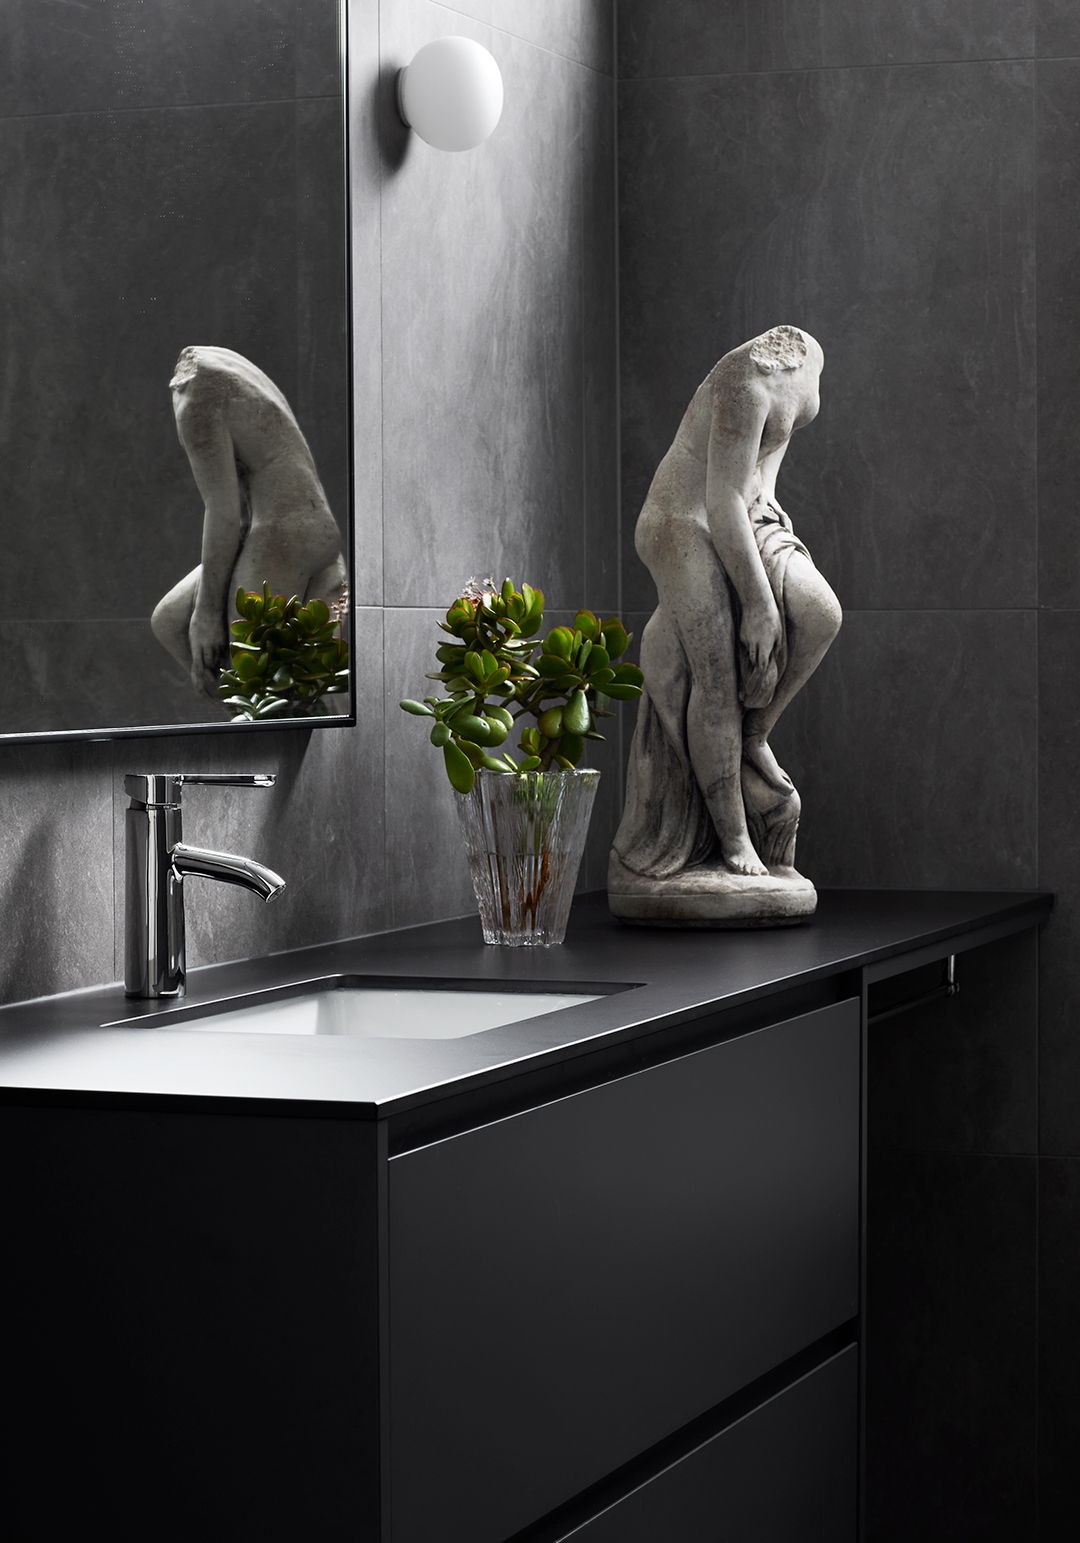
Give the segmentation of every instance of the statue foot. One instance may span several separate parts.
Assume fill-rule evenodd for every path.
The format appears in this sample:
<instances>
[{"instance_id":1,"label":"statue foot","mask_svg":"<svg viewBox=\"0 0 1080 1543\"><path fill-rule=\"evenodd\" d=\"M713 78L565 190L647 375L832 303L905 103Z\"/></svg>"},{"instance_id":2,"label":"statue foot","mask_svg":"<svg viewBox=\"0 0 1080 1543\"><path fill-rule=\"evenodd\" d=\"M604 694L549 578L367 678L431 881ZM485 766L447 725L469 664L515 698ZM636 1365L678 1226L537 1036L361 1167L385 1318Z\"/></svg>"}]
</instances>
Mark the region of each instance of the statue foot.
<instances>
[{"instance_id":1,"label":"statue foot","mask_svg":"<svg viewBox=\"0 0 1080 1543\"><path fill-rule=\"evenodd\" d=\"M755 877L768 876L769 870L761 861L748 837L736 843L722 845L720 854L725 867L734 874Z\"/></svg>"},{"instance_id":2,"label":"statue foot","mask_svg":"<svg viewBox=\"0 0 1080 1543\"><path fill-rule=\"evenodd\" d=\"M794 785L787 773L781 768L763 735L744 735L742 747L742 757L758 774L766 784L780 794L787 795L793 791Z\"/></svg>"}]
</instances>

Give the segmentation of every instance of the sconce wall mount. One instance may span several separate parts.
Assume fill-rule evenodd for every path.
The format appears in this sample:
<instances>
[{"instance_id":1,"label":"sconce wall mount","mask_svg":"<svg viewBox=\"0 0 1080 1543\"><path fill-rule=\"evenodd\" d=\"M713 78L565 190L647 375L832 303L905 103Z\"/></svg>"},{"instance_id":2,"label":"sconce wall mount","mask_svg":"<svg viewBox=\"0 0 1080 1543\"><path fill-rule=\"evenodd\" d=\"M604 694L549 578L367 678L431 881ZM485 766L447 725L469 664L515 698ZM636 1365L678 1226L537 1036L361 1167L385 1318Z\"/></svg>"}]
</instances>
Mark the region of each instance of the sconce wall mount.
<instances>
[{"instance_id":1,"label":"sconce wall mount","mask_svg":"<svg viewBox=\"0 0 1080 1543\"><path fill-rule=\"evenodd\" d=\"M397 107L402 120L432 147L447 151L465 151L476 147L489 137L499 122L503 105L503 84L499 66L488 50L471 39L455 36L434 40L420 48L409 65L399 72L396 85Z\"/></svg>"}]
</instances>

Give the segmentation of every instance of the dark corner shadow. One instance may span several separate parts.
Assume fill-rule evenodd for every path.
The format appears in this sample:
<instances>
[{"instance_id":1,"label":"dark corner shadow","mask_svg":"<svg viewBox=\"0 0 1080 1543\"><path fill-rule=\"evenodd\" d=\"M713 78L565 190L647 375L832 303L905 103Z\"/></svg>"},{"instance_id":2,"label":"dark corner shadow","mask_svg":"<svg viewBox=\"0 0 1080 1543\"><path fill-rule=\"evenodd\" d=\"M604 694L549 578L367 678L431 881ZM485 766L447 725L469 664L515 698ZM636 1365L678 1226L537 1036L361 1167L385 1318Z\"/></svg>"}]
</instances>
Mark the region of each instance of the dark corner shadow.
<instances>
[{"instance_id":1,"label":"dark corner shadow","mask_svg":"<svg viewBox=\"0 0 1080 1543\"><path fill-rule=\"evenodd\" d=\"M400 170L408 156L411 131L398 114L396 102L396 83L400 66L388 64L381 69L375 85L375 117L378 147L384 170L394 173Z\"/></svg>"}]
</instances>

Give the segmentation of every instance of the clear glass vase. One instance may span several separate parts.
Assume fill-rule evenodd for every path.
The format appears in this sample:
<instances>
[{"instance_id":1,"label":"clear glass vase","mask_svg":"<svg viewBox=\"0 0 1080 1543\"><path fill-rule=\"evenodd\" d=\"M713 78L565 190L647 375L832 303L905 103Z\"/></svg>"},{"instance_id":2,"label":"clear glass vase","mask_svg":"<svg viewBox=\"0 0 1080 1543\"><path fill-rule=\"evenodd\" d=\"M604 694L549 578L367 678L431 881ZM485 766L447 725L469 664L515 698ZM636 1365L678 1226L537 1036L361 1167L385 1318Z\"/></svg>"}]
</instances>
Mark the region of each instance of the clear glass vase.
<instances>
[{"instance_id":1,"label":"clear glass vase","mask_svg":"<svg viewBox=\"0 0 1080 1543\"><path fill-rule=\"evenodd\" d=\"M517 773L478 771L472 792L455 798L485 942L515 946L549 946L563 942L600 773L594 769Z\"/></svg>"}]
</instances>

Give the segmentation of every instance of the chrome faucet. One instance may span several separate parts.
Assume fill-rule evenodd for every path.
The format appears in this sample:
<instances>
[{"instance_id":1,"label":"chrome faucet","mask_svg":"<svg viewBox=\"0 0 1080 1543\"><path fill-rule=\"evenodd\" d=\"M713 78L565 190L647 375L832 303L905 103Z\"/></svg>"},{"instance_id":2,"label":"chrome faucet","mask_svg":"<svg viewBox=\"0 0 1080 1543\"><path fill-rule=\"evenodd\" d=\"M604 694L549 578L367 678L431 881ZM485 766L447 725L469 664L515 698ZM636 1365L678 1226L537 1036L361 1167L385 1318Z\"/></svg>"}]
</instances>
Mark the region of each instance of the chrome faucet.
<instances>
[{"instance_id":1,"label":"chrome faucet","mask_svg":"<svg viewBox=\"0 0 1080 1543\"><path fill-rule=\"evenodd\" d=\"M125 791L132 801L126 814L125 980L127 997L147 998L178 997L185 995L185 923L183 882L186 875L199 875L247 888L268 901L284 890L285 882L278 874L249 858L188 846L182 842L181 795L183 784L208 784L241 787L274 787L277 778L271 774L152 775L130 774L125 777Z\"/></svg>"}]
</instances>

